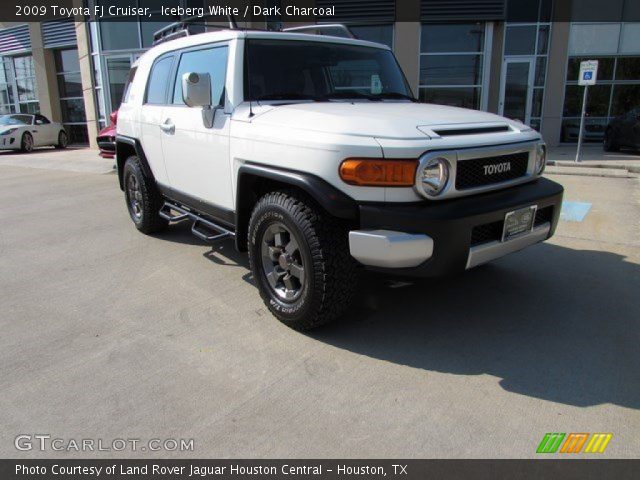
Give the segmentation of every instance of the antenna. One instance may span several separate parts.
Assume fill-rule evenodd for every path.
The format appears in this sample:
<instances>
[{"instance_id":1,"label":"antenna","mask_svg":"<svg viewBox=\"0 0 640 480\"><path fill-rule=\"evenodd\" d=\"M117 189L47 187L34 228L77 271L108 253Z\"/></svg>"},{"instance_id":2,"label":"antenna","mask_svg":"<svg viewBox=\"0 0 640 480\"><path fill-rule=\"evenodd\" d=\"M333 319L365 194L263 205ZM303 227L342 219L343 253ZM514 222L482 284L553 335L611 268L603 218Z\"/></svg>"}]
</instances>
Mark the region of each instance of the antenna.
<instances>
[{"instance_id":1,"label":"antenna","mask_svg":"<svg viewBox=\"0 0 640 480\"><path fill-rule=\"evenodd\" d=\"M227 16L229 24L229 29L233 30L237 30L238 28L237 21L236 23L235 16L232 14L227 15Z\"/></svg>"},{"instance_id":2,"label":"antenna","mask_svg":"<svg viewBox=\"0 0 640 480\"><path fill-rule=\"evenodd\" d=\"M252 108L252 100L251 83L252 83L250 71L249 47L249 42L245 38L245 59L247 74L247 91L249 98L249 118L252 118L254 115Z\"/></svg>"}]
</instances>

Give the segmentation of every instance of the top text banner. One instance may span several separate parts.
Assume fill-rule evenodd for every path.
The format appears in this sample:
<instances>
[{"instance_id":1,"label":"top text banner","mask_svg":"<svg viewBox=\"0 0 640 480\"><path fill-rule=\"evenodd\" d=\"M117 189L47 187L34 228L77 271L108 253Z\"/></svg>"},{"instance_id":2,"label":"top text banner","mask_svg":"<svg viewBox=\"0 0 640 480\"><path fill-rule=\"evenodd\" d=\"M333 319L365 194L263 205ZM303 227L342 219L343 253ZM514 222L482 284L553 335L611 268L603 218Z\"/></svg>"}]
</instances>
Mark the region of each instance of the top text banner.
<instances>
[{"instance_id":1,"label":"top text banner","mask_svg":"<svg viewBox=\"0 0 640 480\"><path fill-rule=\"evenodd\" d=\"M640 1L620 0L531 0L497 0L489 2L482 0L465 2L465 9L461 12L457 0L390 0L374 7L366 0L317 2L312 0L282 0L278 2L268 2L264 0L207 0L183 2L172 0L1 0L0 5L0 22L37 22L53 20L99 21L139 21L170 22L192 17L206 17L207 21L226 21L229 14L238 22L258 22L266 20L280 22L321 22L362 23L419 22L500 21L521 22L565 22L569 21L632 22L640 21ZM273 3L277 6L265 7ZM180 3L189 7L179 7Z\"/></svg>"}]
</instances>

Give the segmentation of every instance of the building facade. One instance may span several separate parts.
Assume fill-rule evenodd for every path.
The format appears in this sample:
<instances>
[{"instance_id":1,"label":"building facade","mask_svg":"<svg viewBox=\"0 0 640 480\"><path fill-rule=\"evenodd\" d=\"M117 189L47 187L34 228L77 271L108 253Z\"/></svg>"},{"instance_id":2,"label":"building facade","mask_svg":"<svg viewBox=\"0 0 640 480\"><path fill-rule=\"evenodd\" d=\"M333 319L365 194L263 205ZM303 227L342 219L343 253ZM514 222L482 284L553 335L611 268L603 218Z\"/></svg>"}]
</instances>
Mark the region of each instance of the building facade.
<instances>
[{"instance_id":1,"label":"building facade","mask_svg":"<svg viewBox=\"0 0 640 480\"><path fill-rule=\"evenodd\" d=\"M591 88L587 105L586 141L601 141L605 126L610 119L640 105L640 21L640 2L632 0L306 0L305 5L336 5L337 18L317 18L318 23L344 23L360 38L387 44L393 49L415 94L421 101L485 110L517 119L541 131L549 145L576 142L583 89L577 83L580 60L597 59L600 65L597 85ZM117 109L130 65L151 45L153 32L170 23L161 19L141 22L124 21L115 18L100 22L50 22L0 26L0 114L15 112L40 112L65 125L73 142L94 145L97 132L108 123L109 113ZM278 28L281 24L279 18L269 18L264 22L250 24L255 28ZM202 6L208 0L174 0L175 5ZM158 5L150 0L136 0L139 6ZM75 0L90 6L106 0ZM598 20L599 12L607 10L607 21ZM279 4L279 0L263 0L266 5Z\"/></svg>"}]
</instances>

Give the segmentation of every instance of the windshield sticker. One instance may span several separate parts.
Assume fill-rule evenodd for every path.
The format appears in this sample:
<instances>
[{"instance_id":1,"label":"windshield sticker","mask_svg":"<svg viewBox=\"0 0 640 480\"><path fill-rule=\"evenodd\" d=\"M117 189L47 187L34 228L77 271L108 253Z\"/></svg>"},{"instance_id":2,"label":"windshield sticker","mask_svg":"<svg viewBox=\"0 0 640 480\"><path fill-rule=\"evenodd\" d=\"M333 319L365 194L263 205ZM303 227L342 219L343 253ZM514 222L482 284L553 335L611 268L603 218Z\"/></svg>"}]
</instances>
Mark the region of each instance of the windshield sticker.
<instances>
[{"instance_id":1,"label":"windshield sticker","mask_svg":"<svg viewBox=\"0 0 640 480\"><path fill-rule=\"evenodd\" d=\"M371 75L371 94L378 95L382 93L382 84L380 78L380 76L376 74L372 74L374 75Z\"/></svg>"}]
</instances>

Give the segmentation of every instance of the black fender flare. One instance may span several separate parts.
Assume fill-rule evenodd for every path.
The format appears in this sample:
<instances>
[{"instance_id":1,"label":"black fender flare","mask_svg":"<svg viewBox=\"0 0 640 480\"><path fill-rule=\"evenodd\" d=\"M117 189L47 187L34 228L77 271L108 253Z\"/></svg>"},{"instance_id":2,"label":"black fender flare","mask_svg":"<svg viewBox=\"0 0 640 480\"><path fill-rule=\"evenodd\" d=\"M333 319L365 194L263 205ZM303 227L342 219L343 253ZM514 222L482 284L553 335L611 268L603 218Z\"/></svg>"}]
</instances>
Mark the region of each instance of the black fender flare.
<instances>
[{"instance_id":1,"label":"black fender flare","mask_svg":"<svg viewBox=\"0 0 640 480\"><path fill-rule=\"evenodd\" d=\"M147 160L139 140L134 138L122 135L116 135L116 161L119 184L121 189L124 189L123 171L125 162L130 155L131 147L140 161L144 175L155 182L155 178ZM125 144L130 148L122 148Z\"/></svg>"},{"instance_id":2,"label":"black fender flare","mask_svg":"<svg viewBox=\"0 0 640 480\"><path fill-rule=\"evenodd\" d=\"M242 252L245 248L249 220L254 202L254 188L257 182L263 179L270 180L286 186L296 187L306 193L326 211L331 215L346 220L356 220L360 212L356 201L323 179L310 173L247 162L240 167L237 174L236 205L236 247Z\"/></svg>"}]
</instances>

